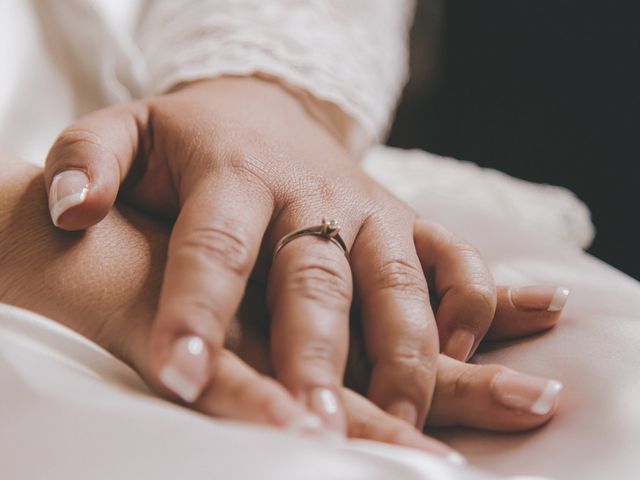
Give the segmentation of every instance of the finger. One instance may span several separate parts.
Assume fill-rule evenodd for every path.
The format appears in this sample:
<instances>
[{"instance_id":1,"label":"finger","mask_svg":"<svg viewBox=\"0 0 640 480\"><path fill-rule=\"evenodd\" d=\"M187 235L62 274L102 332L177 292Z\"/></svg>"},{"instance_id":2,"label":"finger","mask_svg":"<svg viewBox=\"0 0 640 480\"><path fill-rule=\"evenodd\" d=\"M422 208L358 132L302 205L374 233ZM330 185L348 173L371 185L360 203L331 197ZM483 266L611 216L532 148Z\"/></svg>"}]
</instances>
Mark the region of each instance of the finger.
<instances>
[{"instance_id":1,"label":"finger","mask_svg":"<svg viewBox=\"0 0 640 480\"><path fill-rule=\"evenodd\" d=\"M432 284L439 302L436 315L440 342L443 352L451 357L465 362L473 353L486 333L493 319L496 307L496 291L493 279L487 267L478 252L468 244L440 226L417 219L414 231L416 248L423 270L432 274Z\"/></svg>"},{"instance_id":2,"label":"finger","mask_svg":"<svg viewBox=\"0 0 640 480\"><path fill-rule=\"evenodd\" d=\"M194 401L209 381L215 378L215 358L221 351L226 331L239 305L249 276L255 262L264 230L272 212L272 201L266 191L231 174L199 174L195 168L182 177L181 191L184 201L170 238L167 260L157 313L153 323L151 338L151 363L153 372L163 384L188 403Z\"/></svg>"},{"instance_id":3,"label":"finger","mask_svg":"<svg viewBox=\"0 0 640 480\"><path fill-rule=\"evenodd\" d=\"M436 326L429 302L428 288L414 246L412 236L414 218L407 213L403 219L400 212L394 212L393 219L376 218L372 217L364 224L353 247L352 264L362 310L365 347L372 369L367 398L386 411L417 427L423 426L429 406L435 381L438 346Z\"/></svg>"},{"instance_id":4,"label":"finger","mask_svg":"<svg viewBox=\"0 0 640 480\"><path fill-rule=\"evenodd\" d=\"M295 400L285 388L271 378L258 373L229 351L223 350L218 357L216 364L216 376L193 406L203 413L213 416L275 426L295 432L319 433L323 430L320 418L308 411L303 404Z\"/></svg>"},{"instance_id":5,"label":"finger","mask_svg":"<svg viewBox=\"0 0 640 480\"><path fill-rule=\"evenodd\" d=\"M557 409L559 395L563 387L559 381L527 375L498 365L478 365L466 364L441 355L439 363L438 376L434 397L427 424L431 426L453 426L458 425L495 431L512 432L526 430L537 427L549 421Z\"/></svg>"},{"instance_id":6,"label":"finger","mask_svg":"<svg viewBox=\"0 0 640 480\"><path fill-rule=\"evenodd\" d=\"M268 301L271 314L271 337L272 359L276 376L295 396L308 404L325 422L327 426L343 434L346 427L344 411L339 394L347 358L349 338L349 312L352 295L352 283L349 265L342 250L327 239L316 236L303 236L287 244L277 253L270 271L268 282ZM294 215L282 215L290 220L274 229L280 236L305 225L304 220L294 221Z\"/></svg>"},{"instance_id":7,"label":"finger","mask_svg":"<svg viewBox=\"0 0 640 480\"><path fill-rule=\"evenodd\" d=\"M554 286L537 285L521 287L498 286L497 307L493 322L484 339L489 340L501 340L512 339L538 333L553 327L557 322L568 299L570 292L567 288Z\"/></svg>"},{"instance_id":8,"label":"finger","mask_svg":"<svg viewBox=\"0 0 640 480\"><path fill-rule=\"evenodd\" d=\"M66 230L77 230L86 228L100 221L109 211L114 203L121 183L129 172L139 150L143 149L149 143L145 133L148 120L148 112L145 106L140 102L111 107L93 113L79 119L61 133L48 153L44 170L45 183L49 196L49 207L52 220L55 225Z\"/></svg>"},{"instance_id":9,"label":"finger","mask_svg":"<svg viewBox=\"0 0 640 480\"><path fill-rule=\"evenodd\" d=\"M408 423L388 414L360 395L346 388L341 392L347 409L348 423L348 437L353 438L358 438L402 446L417 449L446 458L450 462L460 465L467 463L462 455L436 439L426 436Z\"/></svg>"}]
</instances>

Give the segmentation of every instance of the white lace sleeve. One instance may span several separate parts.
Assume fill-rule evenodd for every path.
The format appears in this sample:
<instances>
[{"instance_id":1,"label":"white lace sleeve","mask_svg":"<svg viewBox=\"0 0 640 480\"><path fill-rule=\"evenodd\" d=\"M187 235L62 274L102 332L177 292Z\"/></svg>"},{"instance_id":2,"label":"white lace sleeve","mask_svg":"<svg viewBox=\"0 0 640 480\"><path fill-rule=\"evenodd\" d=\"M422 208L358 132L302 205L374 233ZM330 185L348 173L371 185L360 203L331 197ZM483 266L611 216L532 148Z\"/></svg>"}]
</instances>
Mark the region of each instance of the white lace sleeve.
<instances>
[{"instance_id":1,"label":"white lace sleeve","mask_svg":"<svg viewBox=\"0 0 640 480\"><path fill-rule=\"evenodd\" d=\"M147 60L152 80L148 94L162 92L179 82L228 74L245 75L260 73L276 77L291 86L302 89L320 100L333 103L357 122L366 133L369 141L378 140L385 134L407 74L407 37L415 0L149 0L145 6L138 34L138 41Z\"/></svg>"}]
</instances>

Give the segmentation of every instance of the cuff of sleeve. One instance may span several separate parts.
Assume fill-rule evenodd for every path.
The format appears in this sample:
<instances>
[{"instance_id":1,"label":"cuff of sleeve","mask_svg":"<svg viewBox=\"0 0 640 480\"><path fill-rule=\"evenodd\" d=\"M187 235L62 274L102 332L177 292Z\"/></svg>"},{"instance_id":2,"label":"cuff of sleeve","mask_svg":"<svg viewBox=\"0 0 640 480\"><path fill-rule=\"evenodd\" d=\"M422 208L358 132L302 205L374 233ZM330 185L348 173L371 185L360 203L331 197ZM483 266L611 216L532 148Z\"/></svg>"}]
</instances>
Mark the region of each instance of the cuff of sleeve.
<instances>
[{"instance_id":1,"label":"cuff of sleeve","mask_svg":"<svg viewBox=\"0 0 640 480\"><path fill-rule=\"evenodd\" d=\"M289 87L303 90L322 102L331 102L357 123L362 133L358 142L370 143L381 140L389 125L394 108L407 75L407 60L406 35L413 8L412 1L394 2L390 10L388 0L366 0L384 6L367 9L363 6L362 18L355 14L347 19L332 15L331 2L260 2L249 9L244 7L228 8L229 14L211 14L205 3L191 2L191 8L177 8L180 2L158 9L147 22L146 43L142 42L152 80L148 94L161 93L182 82L233 75L243 76L254 75L276 78ZM161 41L149 30L164 29ZM391 10L395 15L390 19L388 14Z\"/></svg>"}]
</instances>

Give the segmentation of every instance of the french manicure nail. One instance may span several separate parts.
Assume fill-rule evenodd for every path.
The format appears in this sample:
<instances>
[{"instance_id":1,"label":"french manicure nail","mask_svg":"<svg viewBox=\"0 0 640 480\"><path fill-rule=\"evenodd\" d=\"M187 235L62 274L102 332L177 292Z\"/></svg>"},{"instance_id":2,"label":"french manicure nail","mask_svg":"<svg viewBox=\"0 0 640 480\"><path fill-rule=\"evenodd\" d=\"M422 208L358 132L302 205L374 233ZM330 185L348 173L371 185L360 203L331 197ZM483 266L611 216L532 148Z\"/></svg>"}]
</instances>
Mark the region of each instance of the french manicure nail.
<instances>
[{"instance_id":1,"label":"french manicure nail","mask_svg":"<svg viewBox=\"0 0 640 480\"><path fill-rule=\"evenodd\" d=\"M556 312L561 311L564 307L570 294L570 290L564 287L546 286L525 286L527 287L512 288L510 291L510 300L517 310L528 311L541 311Z\"/></svg>"},{"instance_id":2,"label":"french manicure nail","mask_svg":"<svg viewBox=\"0 0 640 480\"><path fill-rule=\"evenodd\" d=\"M418 410L414 404L406 400L401 400L391 404L386 410L389 414L405 421L411 425L417 428L418 414Z\"/></svg>"},{"instance_id":3,"label":"french manicure nail","mask_svg":"<svg viewBox=\"0 0 640 480\"><path fill-rule=\"evenodd\" d=\"M286 431L296 434L309 434L316 435L323 431L324 428L322 420L316 415L308 413L303 413L291 421L286 427Z\"/></svg>"},{"instance_id":4,"label":"french manicure nail","mask_svg":"<svg viewBox=\"0 0 640 480\"><path fill-rule=\"evenodd\" d=\"M310 391L308 400L309 406L324 422L326 426L342 434L346 433L346 419L339 400L337 396L331 389L324 387L317 387Z\"/></svg>"},{"instance_id":5,"label":"french manicure nail","mask_svg":"<svg viewBox=\"0 0 640 480\"><path fill-rule=\"evenodd\" d=\"M502 371L493 378L491 385L491 389L494 399L506 407L517 410L526 411L538 415L546 415L552 410L556 403L563 386L559 381L546 379L532 376L511 371Z\"/></svg>"},{"instance_id":6,"label":"french manicure nail","mask_svg":"<svg viewBox=\"0 0 640 480\"><path fill-rule=\"evenodd\" d=\"M88 193L89 183L89 178L83 171L75 169L71 169L62 172L56 175L52 181L49 193L49 204L50 214L54 225L58 226L59 219L63 214L71 208L81 204L85 201Z\"/></svg>"},{"instance_id":7,"label":"french manicure nail","mask_svg":"<svg viewBox=\"0 0 640 480\"><path fill-rule=\"evenodd\" d=\"M187 336L179 339L174 343L172 353L167 363L161 371L159 376L162 383L185 401L191 403L197 399L207 381L209 356L206 345L202 338L195 336Z\"/></svg>"},{"instance_id":8,"label":"french manicure nail","mask_svg":"<svg viewBox=\"0 0 640 480\"><path fill-rule=\"evenodd\" d=\"M450 357L462 361L466 361L471 353L475 340L475 335L470 331L466 329L458 329L451 336L446 346L444 353Z\"/></svg>"},{"instance_id":9,"label":"french manicure nail","mask_svg":"<svg viewBox=\"0 0 640 480\"><path fill-rule=\"evenodd\" d=\"M306 408L296 402L278 400L272 403L268 408L268 414L273 424L282 428L286 431L297 434L317 434L324 430L323 421L316 415L308 412Z\"/></svg>"}]
</instances>

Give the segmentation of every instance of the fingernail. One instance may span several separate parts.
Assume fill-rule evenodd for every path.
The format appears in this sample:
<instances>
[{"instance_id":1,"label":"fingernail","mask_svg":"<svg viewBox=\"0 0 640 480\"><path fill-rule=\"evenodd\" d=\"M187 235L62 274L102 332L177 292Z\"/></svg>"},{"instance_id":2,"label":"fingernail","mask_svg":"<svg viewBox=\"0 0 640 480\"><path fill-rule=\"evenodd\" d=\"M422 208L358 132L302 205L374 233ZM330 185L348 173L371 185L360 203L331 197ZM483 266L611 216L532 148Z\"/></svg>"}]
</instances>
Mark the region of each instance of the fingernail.
<instances>
[{"instance_id":1,"label":"fingernail","mask_svg":"<svg viewBox=\"0 0 640 480\"><path fill-rule=\"evenodd\" d=\"M325 429L321 418L314 414L308 412L304 406L297 403L292 403L289 401L276 401L270 405L268 410L270 418L275 425L282 427L288 432L298 434L319 434Z\"/></svg>"},{"instance_id":2,"label":"fingernail","mask_svg":"<svg viewBox=\"0 0 640 480\"><path fill-rule=\"evenodd\" d=\"M475 335L467 329L457 329L450 338L446 346L444 353L450 357L462 361L466 361L471 353L475 340Z\"/></svg>"},{"instance_id":3,"label":"fingernail","mask_svg":"<svg viewBox=\"0 0 640 480\"><path fill-rule=\"evenodd\" d=\"M320 416L326 426L342 434L346 434L346 420L344 412L337 396L331 389L324 387L318 387L311 390L308 402L309 406L314 412Z\"/></svg>"},{"instance_id":4,"label":"fingernail","mask_svg":"<svg viewBox=\"0 0 640 480\"><path fill-rule=\"evenodd\" d=\"M286 431L296 434L317 434L323 430L323 422L319 416L307 413L304 413L296 418L286 426Z\"/></svg>"},{"instance_id":5,"label":"fingernail","mask_svg":"<svg viewBox=\"0 0 640 480\"><path fill-rule=\"evenodd\" d=\"M495 376L491 384L491 389L494 399L506 407L517 410L526 411L538 415L546 415L551 411L556 403L563 386L559 381L546 379L532 376L511 371L502 371Z\"/></svg>"},{"instance_id":6,"label":"fingernail","mask_svg":"<svg viewBox=\"0 0 640 480\"><path fill-rule=\"evenodd\" d=\"M447 445L432 438L426 436L417 430L410 430L406 429L394 439L394 443L400 445L419 449L442 457L454 465L461 466L467 465L467 461L463 455L447 446Z\"/></svg>"},{"instance_id":7,"label":"fingernail","mask_svg":"<svg viewBox=\"0 0 640 480\"><path fill-rule=\"evenodd\" d=\"M89 184L89 178L83 171L75 169L64 171L56 175L52 181L49 193L49 204L50 214L54 225L58 226L58 222L61 216L71 208L81 204L86 200Z\"/></svg>"},{"instance_id":8,"label":"fingernail","mask_svg":"<svg viewBox=\"0 0 640 480\"><path fill-rule=\"evenodd\" d=\"M563 309L567 301L570 292L569 288L550 286L527 286L525 287L513 288L509 291L512 304L519 310L528 311L540 311L557 312Z\"/></svg>"},{"instance_id":9,"label":"fingernail","mask_svg":"<svg viewBox=\"0 0 640 480\"><path fill-rule=\"evenodd\" d=\"M185 401L190 403L197 399L207 381L209 356L206 345L202 338L195 336L188 336L181 338L175 342L171 357L160 373L160 379L165 386L171 390Z\"/></svg>"},{"instance_id":10,"label":"fingernail","mask_svg":"<svg viewBox=\"0 0 640 480\"><path fill-rule=\"evenodd\" d=\"M418 427L417 423L418 419L418 410L414 404L406 400L401 400L391 404L386 410L389 414L405 421L414 427Z\"/></svg>"},{"instance_id":11,"label":"fingernail","mask_svg":"<svg viewBox=\"0 0 640 480\"><path fill-rule=\"evenodd\" d=\"M326 443L330 443L336 445L344 443L346 439L344 435L337 432L337 431L326 428L321 418L316 415L307 413L299 417L285 428L286 432L296 435L301 435L310 438L321 440Z\"/></svg>"}]
</instances>

